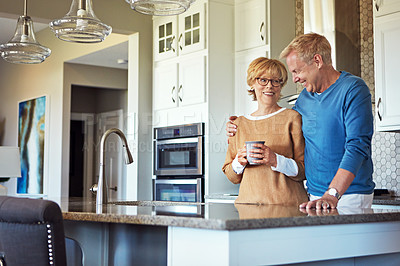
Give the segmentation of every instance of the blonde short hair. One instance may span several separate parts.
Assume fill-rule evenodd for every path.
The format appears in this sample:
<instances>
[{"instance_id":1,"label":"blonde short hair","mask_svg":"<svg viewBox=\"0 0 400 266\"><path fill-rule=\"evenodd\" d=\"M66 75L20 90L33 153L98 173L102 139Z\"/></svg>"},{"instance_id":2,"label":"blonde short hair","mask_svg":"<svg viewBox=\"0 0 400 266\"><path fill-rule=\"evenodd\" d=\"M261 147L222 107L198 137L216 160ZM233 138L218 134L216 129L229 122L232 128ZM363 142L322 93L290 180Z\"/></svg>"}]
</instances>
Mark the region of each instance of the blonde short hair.
<instances>
[{"instance_id":1,"label":"blonde short hair","mask_svg":"<svg viewBox=\"0 0 400 266\"><path fill-rule=\"evenodd\" d=\"M265 57L259 57L251 62L248 68L247 73L247 82L248 86L252 87L257 78L258 78L265 73L269 76L275 78L279 79L281 82L281 87L285 86L287 82L288 78L288 74L286 68L284 64L278 60L274 59L270 59ZM249 89L248 94L253 97L253 101L257 101L256 95L253 89Z\"/></svg>"},{"instance_id":2,"label":"blonde short hair","mask_svg":"<svg viewBox=\"0 0 400 266\"><path fill-rule=\"evenodd\" d=\"M280 54L280 58L286 58L292 51L296 51L300 59L309 65L313 61L314 55L318 54L321 55L322 59L324 63L330 65L332 64L331 53L331 46L328 40L324 36L314 33L310 33L298 36L294 39L292 41Z\"/></svg>"}]
</instances>

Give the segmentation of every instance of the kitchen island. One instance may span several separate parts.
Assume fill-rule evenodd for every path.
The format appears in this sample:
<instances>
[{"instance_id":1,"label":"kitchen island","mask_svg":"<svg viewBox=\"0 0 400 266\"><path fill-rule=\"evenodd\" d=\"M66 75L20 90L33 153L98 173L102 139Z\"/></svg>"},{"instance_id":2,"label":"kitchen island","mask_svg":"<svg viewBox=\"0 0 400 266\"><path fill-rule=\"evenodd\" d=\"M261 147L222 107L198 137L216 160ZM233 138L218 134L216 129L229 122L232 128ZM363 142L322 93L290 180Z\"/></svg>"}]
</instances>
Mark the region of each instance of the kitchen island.
<instances>
[{"instance_id":1,"label":"kitchen island","mask_svg":"<svg viewBox=\"0 0 400 266\"><path fill-rule=\"evenodd\" d=\"M186 265L270 265L331 260L338 263L364 262L380 264L384 261L400 263L400 209L395 206L376 207L369 209L347 209L331 210L320 212L315 210L301 211L295 206L265 205L237 205L226 203L207 203L199 204L145 201L110 203L97 210L94 201L81 201L71 200L60 204L62 208L66 235L80 243L83 253L85 265L137 265Z\"/></svg>"}]
</instances>

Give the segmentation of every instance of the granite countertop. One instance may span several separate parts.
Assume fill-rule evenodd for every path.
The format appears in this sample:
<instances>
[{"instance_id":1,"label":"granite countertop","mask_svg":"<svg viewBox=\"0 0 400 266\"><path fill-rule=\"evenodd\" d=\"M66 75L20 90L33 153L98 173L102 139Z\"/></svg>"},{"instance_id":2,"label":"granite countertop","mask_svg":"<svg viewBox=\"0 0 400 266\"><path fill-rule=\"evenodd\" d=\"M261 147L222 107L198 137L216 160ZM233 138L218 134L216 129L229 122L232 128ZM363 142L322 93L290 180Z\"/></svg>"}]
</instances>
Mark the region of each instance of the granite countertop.
<instances>
[{"instance_id":1,"label":"granite countertop","mask_svg":"<svg viewBox=\"0 0 400 266\"><path fill-rule=\"evenodd\" d=\"M382 205L387 205L400 206L400 196L392 196L389 194L384 195L374 196L373 204ZM237 198L238 194L211 194L213 195L206 196L206 200L228 200L233 201Z\"/></svg>"},{"instance_id":2,"label":"granite countertop","mask_svg":"<svg viewBox=\"0 0 400 266\"><path fill-rule=\"evenodd\" d=\"M400 206L400 197L398 196L383 195L381 196L374 196L373 204L382 205L389 205Z\"/></svg>"},{"instance_id":3,"label":"granite countertop","mask_svg":"<svg viewBox=\"0 0 400 266\"><path fill-rule=\"evenodd\" d=\"M284 227L339 224L345 224L375 222L400 221L400 210L398 201L392 202L386 198L378 205L370 209L342 209L322 211L310 210L301 210L296 206L268 205L250 205L226 203L199 203L148 201L138 201L116 202L110 203L97 210L95 201L86 201L82 199L70 199L59 202L65 220L74 221L117 223L135 224L161 226L172 226L221 230L237 230Z\"/></svg>"}]
</instances>

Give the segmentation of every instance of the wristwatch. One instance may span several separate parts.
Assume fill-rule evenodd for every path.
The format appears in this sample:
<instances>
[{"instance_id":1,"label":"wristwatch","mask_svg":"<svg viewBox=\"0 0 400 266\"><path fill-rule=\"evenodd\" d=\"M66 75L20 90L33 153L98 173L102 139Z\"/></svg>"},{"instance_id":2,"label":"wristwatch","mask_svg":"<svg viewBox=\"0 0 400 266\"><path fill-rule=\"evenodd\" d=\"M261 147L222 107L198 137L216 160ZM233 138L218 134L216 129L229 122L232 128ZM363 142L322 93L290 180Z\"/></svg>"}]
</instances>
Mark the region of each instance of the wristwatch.
<instances>
[{"instance_id":1,"label":"wristwatch","mask_svg":"<svg viewBox=\"0 0 400 266\"><path fill-rule=\"evenodd\" d=\"M339 200L341 197L341 196L335 188L332 187L327 190L328 194L335 197Z\"/></svg>"}]
</instances>

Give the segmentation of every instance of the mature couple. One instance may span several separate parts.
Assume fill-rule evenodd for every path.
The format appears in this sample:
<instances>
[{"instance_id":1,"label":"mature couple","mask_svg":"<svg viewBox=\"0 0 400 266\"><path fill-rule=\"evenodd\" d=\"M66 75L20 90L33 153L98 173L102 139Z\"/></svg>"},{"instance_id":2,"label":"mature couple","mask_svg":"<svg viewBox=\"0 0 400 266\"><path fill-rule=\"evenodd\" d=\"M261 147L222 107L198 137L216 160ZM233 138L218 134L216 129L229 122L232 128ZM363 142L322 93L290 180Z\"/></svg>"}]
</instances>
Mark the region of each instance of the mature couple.
<instances>
[{"instance_id":1,"label":"mature couple","mask_svg":"<svg viewBox=\"0 0 400 266\"><path fill-rule=\"evenodd\" d=\"M223 171L231 182L240 184L239 195L235 203L282 204L299 204L300 208L311 208L324 209L340 207L350 207L369 208L372 204L374 184L372 178L371 140L373 132L373 122L371 96L368 88L362 79L343 71L339 72L332 67L330 45L326 38L313 32L295 38L281 53L281 58L285 58L294 83L300 82L305 89L299 95L293 110L282 108L277 104L282 88L286 84L288 76L285 66L278 60L263 58L257 58L249 65L247 82L250 87L249 93L258 103L258 109L250 115L242 116L227 123L227 130L230 137L228 149ZM244 143L250 140L263 140L266 144L257 144L259 149L251 149L252 155L261 166L248 165ZM303 185L305 177L307 181L308 197Z\"/></svg>"}]
</instances>

